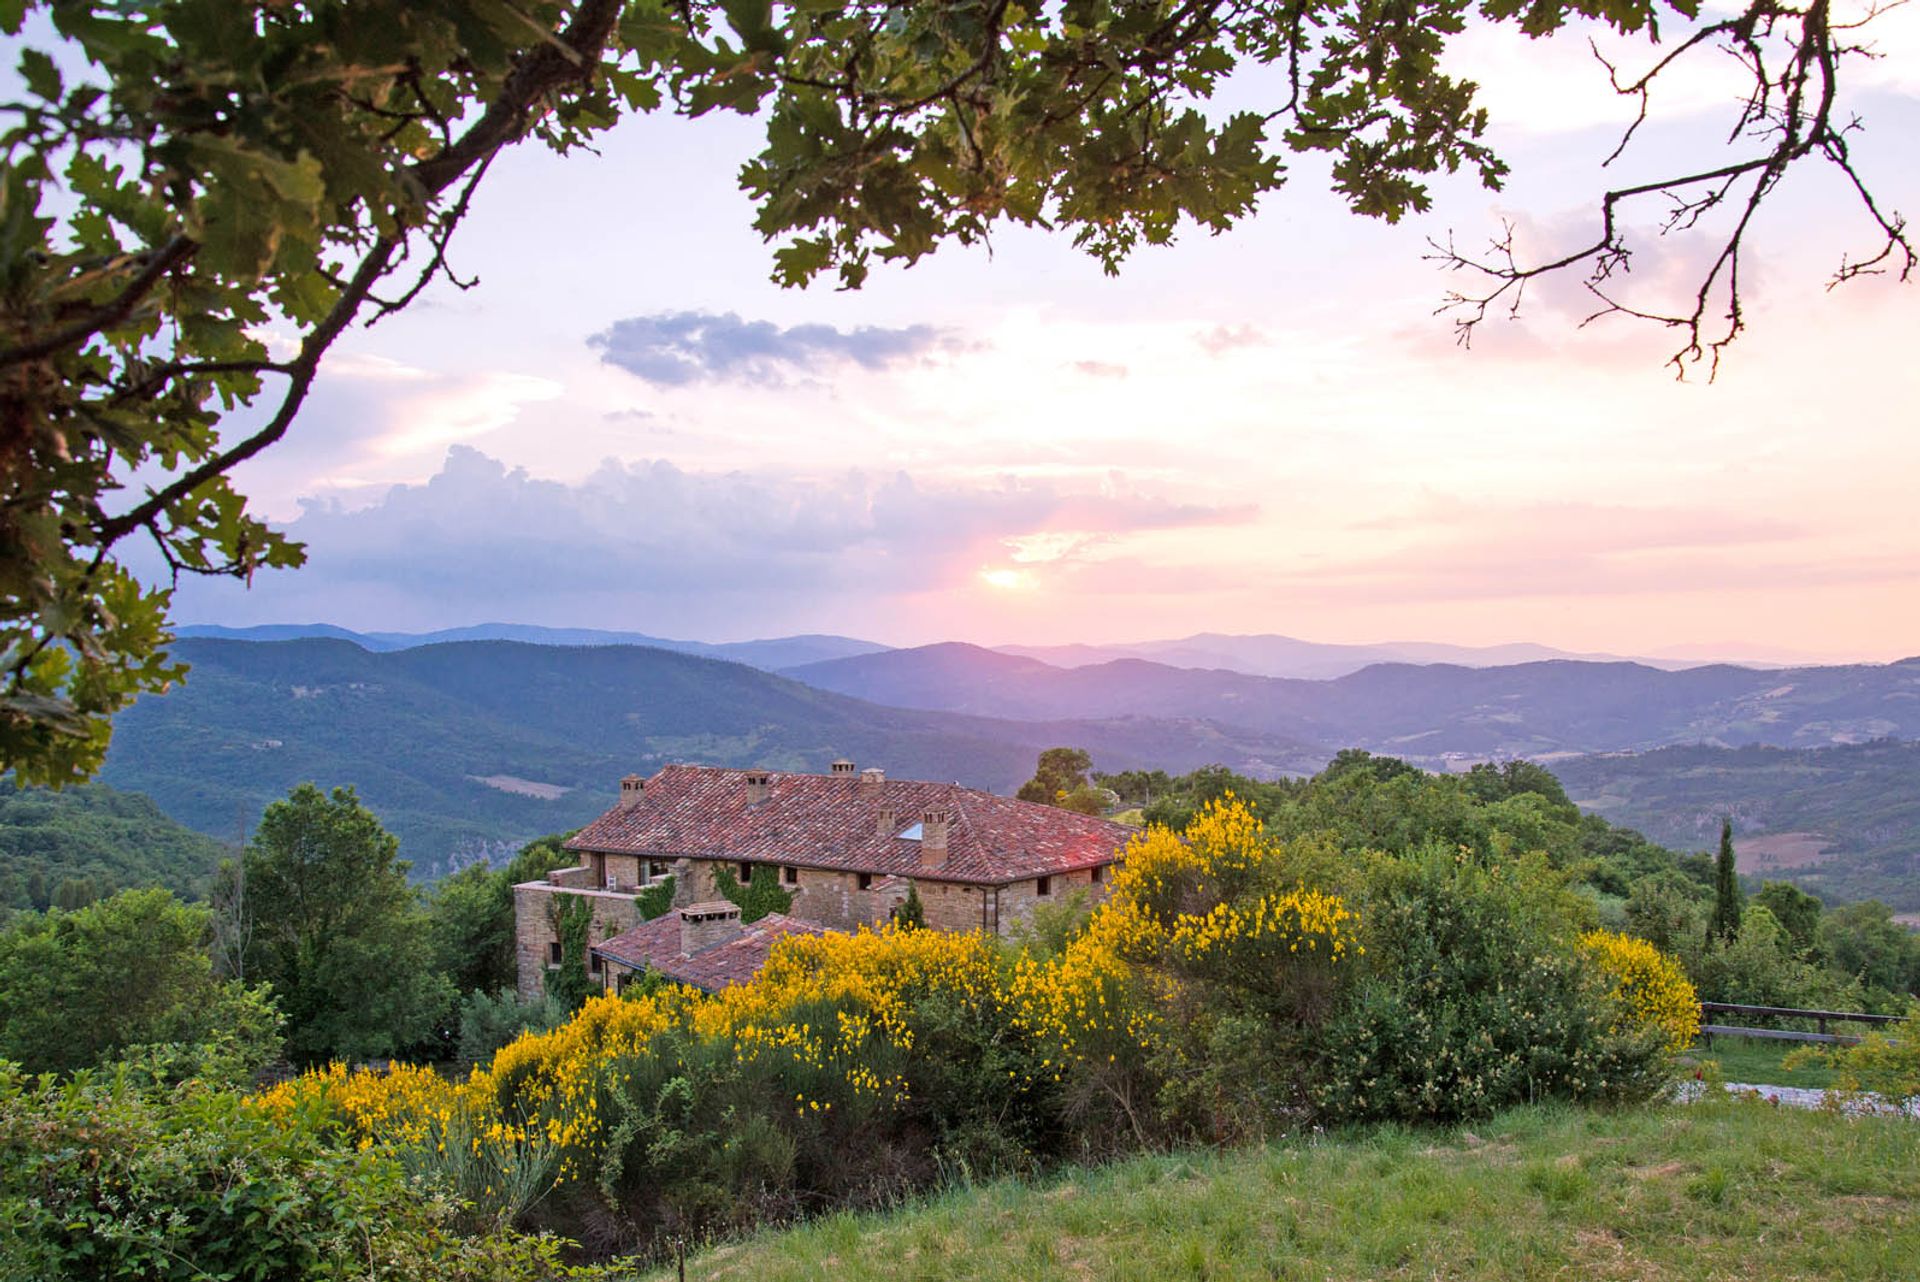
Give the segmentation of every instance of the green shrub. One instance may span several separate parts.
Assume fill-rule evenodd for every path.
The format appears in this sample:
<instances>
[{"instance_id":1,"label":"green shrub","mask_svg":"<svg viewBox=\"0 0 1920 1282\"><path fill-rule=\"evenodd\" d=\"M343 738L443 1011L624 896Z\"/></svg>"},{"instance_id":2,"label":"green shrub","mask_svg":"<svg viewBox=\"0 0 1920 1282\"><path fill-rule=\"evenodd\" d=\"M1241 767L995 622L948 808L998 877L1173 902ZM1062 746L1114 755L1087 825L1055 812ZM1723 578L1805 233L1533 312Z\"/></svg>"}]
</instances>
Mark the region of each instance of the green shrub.
<instances>
[{"instance_id":1,"label":"green shrub","mask_svg":"<svg viewBox=\"0 0 1920 1282\"><path fill-rule=\"evenodd\" d=\"M565 1022L573 1012L562 1000L550 994L531 1002L522 1002L511 989L492 994L477 991L469 993L462 1003L459 1017L458 1054L461 1062L470 1065L489 1061L498 1050L528 1031L544 1032Z\"/></svg>"},{"instance_id":2,"label":"green shrub","mask_svg":"<svg viewBox=\"0 0 1920 1282\"><path fill-rule=\"evenodd\" d=\"M1580 902L1540 859L1487 866L1461 853L1431 849L1409 858L1377 857L1369 862L1360 911L1369 964L1343 1006L1325 1028L1317 1103L1332 1118L1443 1121L1480 1117L1511 1105L1542 1099L1603 1100L1650 1096L1667 1078L1670 1062L1655 1029L1613 1030L1606 985L1573 945L1584 916Z\"/></svg>"},{"instance_id":3,"label":"green shrub","mask_svg":"<svg viewBox=\"0 0 1920 1282\"><path fill-rule=\"evenodd\" d=\"M50 1282L111 1282L115 1280L289 1282L326 1279L431 1278L438 1282L525 1282L569 1276L558 1261L559 1241L505 1233L465 1236L455 1230L455 1203L438 1191L409 1181L400 1166L380 1152L336 1144L314 1115L270 1119L235 1094L192 1085L164 1091L143 1089L131 1073L80 1073L68 1082L32 1078L0 1065L0 1276Z\"/></svg>"}]
</instances>

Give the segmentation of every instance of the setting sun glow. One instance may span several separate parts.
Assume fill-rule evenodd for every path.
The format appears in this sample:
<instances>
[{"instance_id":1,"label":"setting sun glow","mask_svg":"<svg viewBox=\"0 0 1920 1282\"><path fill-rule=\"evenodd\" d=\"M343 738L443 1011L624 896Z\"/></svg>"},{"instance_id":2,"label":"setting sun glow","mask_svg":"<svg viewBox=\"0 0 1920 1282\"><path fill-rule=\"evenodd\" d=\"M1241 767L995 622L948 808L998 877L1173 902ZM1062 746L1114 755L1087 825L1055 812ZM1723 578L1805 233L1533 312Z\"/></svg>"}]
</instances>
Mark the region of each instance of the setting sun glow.
<instances>
[{"instance_id":1,"label":"setting sun glow","mask_svg":"<svg viewBox=\"0 0 1920 1282\"><path fill-rule=\"evenodd\" d=\"M979 578L989 586L998 590L1009 591L1027 590L1034 586L1034 578L1028 571L1010 568L985 568L980 571Z\"/></svg>"}]
</instances>

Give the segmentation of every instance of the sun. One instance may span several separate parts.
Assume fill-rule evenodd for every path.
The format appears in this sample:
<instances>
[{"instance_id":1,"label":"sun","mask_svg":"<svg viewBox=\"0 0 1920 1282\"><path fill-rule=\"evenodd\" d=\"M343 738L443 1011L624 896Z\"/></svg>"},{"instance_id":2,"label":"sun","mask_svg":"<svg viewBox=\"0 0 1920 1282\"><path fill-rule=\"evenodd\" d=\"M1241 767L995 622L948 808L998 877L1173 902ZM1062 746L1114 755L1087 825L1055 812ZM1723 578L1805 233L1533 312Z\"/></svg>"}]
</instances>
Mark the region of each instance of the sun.
<instances>
[{"instance_id":1,"label":"sun","mask_svg":"<svg viewBox=\"0 0 1920 1282\"><path fill-rule=\"evenodd\" d=\"M1031 589L1034 585L1033 577L1029 571L1011 568L983 568L979 574L980 579L992 588L1003 591L1018 591Z\"/></svg>"}]
</instances>

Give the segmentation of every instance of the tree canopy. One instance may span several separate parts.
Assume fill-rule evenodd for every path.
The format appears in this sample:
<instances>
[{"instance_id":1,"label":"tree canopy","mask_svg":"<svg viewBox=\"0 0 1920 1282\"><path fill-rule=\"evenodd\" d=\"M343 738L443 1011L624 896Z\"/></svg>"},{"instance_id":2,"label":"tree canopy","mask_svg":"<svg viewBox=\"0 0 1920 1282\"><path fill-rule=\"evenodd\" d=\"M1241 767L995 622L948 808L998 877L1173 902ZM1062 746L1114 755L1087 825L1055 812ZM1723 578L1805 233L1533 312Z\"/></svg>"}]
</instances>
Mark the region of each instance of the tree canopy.
<instances>
[{"instance_id":1,"label":"tree canopy","mask_svg":"<svg viewBox=\"0 0 1920 1282\"><path fill-rule=\"evenodd\" d=\"M297 1062L390 1057L416 1047L438 1032L455 999L451 982L434 967L432 932L406 877L407 864L397 858L397 842L361 804L351 788L336 788L329 794L307 783L267 809L245 857L245 899L240 908L251 924L246 975L271 983L288 1017L288 1054Z\"/></svg>"},{"instance_id":2,"label":"tree canopy","mask_svg":"<svg viewBox=\"0 0 1920 1282\"><path fill-rule=\"evenodd\" d=\"M1915 258L1899 218L1881 211L1851 160L1848 123L1834 109L1843 70L1865 51L1825 5L1754 0L1730 15L1703 18L1696 0L1419 0L1385 6L1334 0L1075 0L1059 5L818 0L782 7L752 0L320 0L264 5L235 0L0 0L0 27L18 47L22 96L0 110L0 764L28 783L85 779L101 764L115 709L184 675L167 654L169 583L141 582L125 561L130 540L150 542L172 574L239 575L300 564L302 550L248 511L229 474L292 427L330 346L351 326L387 318L450 273L448 244L499 151L525 139L570 152L631 111L741 112L765 121L766 145L740 171L780 282L799 286L823 274L856 288L878 262L912 264L944 242L975 243L1009 222L1058 230L1112 271L1141 244L1167 244L1183 225L1224 232L1288 180L1288 156L1325 153L1335 194L1359 215L1393 220L1430 207L1432 176L1463 171L1496 189L1505 177L1472 83L1441 71L1441 57L1470 21L1510 24L1541 38L1579 20L1647 38L1683 31L1644 74L1616 73L1616 89L1641 108L1672 67L1730 49L1753 76L1729 155L1601 196L1596 239L1541 263L1517 259L1510 238L1479 259L1445 246L1440 256L1478 282L1457 292L1463 334L1545 271L1584 270L1599 307L1678 327L1681 365L1717 355L1740 331L1740 252L1754 211L1800 161L1828 161L1850 180L1878 239L1837 274L1910 270ZM1675 230L1724 207L1735 212L1692 304L1670 313L1618 293L1631 257L1629 209L1668 199ZM1243 69L1259 72L1259 106L1223 108L1222 86Z\"/></svg>"}]
</instances>

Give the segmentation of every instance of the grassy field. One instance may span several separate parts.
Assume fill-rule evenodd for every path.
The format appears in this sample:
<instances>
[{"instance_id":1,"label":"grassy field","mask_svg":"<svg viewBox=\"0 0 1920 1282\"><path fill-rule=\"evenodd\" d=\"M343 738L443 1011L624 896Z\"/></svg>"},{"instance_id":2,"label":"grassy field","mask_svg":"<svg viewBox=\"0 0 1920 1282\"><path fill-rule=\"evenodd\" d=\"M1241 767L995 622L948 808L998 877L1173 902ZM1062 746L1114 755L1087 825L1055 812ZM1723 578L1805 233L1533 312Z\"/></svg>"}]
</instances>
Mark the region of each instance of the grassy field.
<instances>
[{"instance_id":1,"label":"grassy field","mask_svg":"<svg viewBox=\"0 0 1920 1282\"><path fill-rule=\"evenodd\" d=\"M1211 1279L1685 1279L1905 1279L1920 1277L1920 1125L1900 1120L1849 1120L1750 1103L1717 1102L1607 1114L1553 1109L1523 1110L1472 1128L1441 1132L1384 1131L1234 1152L1148 1157L1038 1185L1002 1183L960 1191L886 1215L842 1215L710 1250L685 1262L689 1280L884 1282L948 1279L1114 1280Z\"/></svg>"},{"instance_id":2,"label":"grassy field","mask_svg":"<svg viewBox=\"0 0 1920 1282\"><path fill-rule=\"evenodd\" d=\"M1802 1087L1823 1089L1831 1085L1833 1072L1820 1062L1788 1070L1782 1066L1782 1060L1799 1046L1794 1043L1774 1040L1717 1036L1711 1046L1697 1045L1687 1053L1686 1059L1697 1062L1710 1059L1719 1062L1722 1080L1729 1082Z\"/></svg>"}]
</instances>

